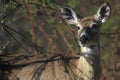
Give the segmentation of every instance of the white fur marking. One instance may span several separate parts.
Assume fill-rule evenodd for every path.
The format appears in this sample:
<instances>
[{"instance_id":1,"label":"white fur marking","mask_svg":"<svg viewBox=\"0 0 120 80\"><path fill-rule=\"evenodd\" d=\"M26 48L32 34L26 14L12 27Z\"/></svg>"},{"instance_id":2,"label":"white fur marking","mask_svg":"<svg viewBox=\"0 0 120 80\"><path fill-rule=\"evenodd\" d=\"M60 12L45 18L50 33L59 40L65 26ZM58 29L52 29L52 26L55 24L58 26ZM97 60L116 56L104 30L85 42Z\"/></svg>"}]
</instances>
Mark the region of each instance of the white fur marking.
<instances>
[{"instance_id":1,"label":"white fur marking","mask_svg":"<svg viewBox=\"0 0 120 80\"><path fill-rule=\"evenodd\" d=\"M92 55L99 56L99 50L97 44L95 47L91 49L92 48L86 47L81 46L81 50L83 54L84 52L86 57L91 57Z\"/></svg>"}]
</instances>

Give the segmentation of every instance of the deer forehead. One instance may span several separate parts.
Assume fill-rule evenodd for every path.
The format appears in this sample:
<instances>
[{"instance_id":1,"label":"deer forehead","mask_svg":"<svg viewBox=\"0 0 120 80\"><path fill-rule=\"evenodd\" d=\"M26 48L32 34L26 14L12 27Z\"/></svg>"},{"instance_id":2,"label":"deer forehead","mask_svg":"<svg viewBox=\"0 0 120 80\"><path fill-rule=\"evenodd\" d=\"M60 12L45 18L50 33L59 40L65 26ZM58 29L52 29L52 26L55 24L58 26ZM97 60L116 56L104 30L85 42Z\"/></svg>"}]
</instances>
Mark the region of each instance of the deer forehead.
<instances>
[{"instance_id":1,"label":"deer forehead","mask_svg":"<svg viewBox=\"0 0 120 80\"><path fill-rule=\"evenodd\" d=\"M79 20L79 24L83 27L88 27L93 23L97 21L95 19L94 16L89 16L91 17L86 17Z\"/></svg>"}]
</instances>

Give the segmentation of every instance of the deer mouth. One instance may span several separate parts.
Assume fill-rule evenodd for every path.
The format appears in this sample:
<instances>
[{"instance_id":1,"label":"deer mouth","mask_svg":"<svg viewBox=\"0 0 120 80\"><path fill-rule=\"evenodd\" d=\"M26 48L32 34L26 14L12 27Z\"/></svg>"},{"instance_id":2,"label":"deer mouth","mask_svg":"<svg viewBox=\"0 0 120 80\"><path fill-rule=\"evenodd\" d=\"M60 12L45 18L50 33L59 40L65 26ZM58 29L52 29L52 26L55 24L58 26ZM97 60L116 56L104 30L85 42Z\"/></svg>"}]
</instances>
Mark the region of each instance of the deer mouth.
<instances>
[{"instance_id":1,"label":"deer mouth","mask_svg":"<svg viewBox=\"0 0 120 80\"><path fill-rule=\"evenodd\" d=\"M92 45L96 45L97 43L94 38L94 40L90 40L89 37L83 35L79 40L78 43L79 41L79 45L85 47L85 46L88 47Z\"/></svg>"},{"instance_id":2,"label":"deer mouth","mask_svg":"<svg viewBox=\"0 0 120 80\"><path fill-rule=\"evenodd\" d=\"M80 40L79 42L78 40L79 46L84 47L89 47L97 44L97 42L93 41L87 41L84 43L83 44Z\"/></svg>"}]
</instances>

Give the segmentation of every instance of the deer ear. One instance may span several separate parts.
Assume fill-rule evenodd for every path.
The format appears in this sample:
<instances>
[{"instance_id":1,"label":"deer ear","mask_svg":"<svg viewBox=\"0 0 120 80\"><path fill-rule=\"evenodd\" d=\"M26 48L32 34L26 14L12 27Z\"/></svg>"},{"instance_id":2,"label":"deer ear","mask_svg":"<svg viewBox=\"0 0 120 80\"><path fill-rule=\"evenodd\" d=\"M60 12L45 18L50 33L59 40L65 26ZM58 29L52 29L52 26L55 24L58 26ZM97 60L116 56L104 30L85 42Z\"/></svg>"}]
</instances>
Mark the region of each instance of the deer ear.
<instances>
[{"instance_id":1,"label":"deer ear","mask_svg":"<svg viewBox=\"0 0 120 80\"><path fill-rule=\"evenodd\" d=\"M78 22L79 17L80 18L76 13L75 11L67 7L65 7L61 9L61 12L63 17L67 23L71 24L75 24L75 26Z\"/></svg>"},{"instance_id":2,"label":"deer ear","mask_svg":"<svg viewBox=\"0 0 120 80\"><path fill-rule=\"evenodd\" d=\"M111 13L111 8L109 3L105 3L101 5L97 13L96 18L97 20L103 22L101 23L105 22L106 22L106 21L110 15Z\"/></svg>"}]
</instances>

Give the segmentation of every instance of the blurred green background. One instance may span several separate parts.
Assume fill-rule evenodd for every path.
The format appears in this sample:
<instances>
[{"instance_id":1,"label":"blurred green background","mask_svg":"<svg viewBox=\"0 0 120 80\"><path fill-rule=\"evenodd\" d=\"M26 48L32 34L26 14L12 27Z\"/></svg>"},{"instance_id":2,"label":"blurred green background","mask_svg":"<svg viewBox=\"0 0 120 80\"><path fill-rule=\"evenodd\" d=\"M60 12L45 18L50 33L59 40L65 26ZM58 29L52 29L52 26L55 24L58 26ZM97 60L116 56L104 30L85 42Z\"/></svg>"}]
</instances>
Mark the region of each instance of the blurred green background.
<instances>
[{"instance_id":1,"label":"blurred green background","mask_svg":"<svg viewBox=\"0 0 120 80\"><path fill-rule=\"evenodd\" d=\"M1 20L0 27L0 55L5 54L18 54L22 53L27 54L31 53L40 54L46 54L50 52L52 54L62 53L65 54L80 54L80 49L77 40L77 30L75 26L66 24L62 17L60 12L60 8L64 6L68 6L72 8L80 15L84 17L89 16L96 14L97 11L99 7L102 3L106 2L110 3L112 9L111 14L111 15L108 21L102 25L101 30L100 46L101 48L101 63L103 68L101 80L120 80L120 58L119 60L120 54L120 0L0 0L0 22Z\"/></svg>"}]
</instances>

